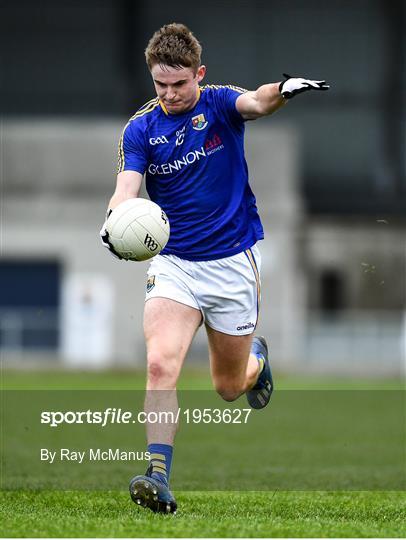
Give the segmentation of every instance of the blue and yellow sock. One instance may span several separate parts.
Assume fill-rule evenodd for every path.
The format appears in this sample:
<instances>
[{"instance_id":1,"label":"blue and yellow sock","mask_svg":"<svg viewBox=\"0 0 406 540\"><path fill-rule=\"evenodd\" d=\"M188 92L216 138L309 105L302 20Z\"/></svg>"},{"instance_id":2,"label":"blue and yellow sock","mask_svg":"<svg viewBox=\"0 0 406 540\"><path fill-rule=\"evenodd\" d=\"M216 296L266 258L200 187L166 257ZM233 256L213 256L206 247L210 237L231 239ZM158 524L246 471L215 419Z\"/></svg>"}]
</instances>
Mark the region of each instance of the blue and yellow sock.
<instances>
[{"instance_id":1,"label":"blue and yellow sock","mask_svg":"<svg viewBox=\"0 0 406 540\"><path fill-rule=\"evenodd\" d=\"M256 355L259 365L259 372L258 372L260 375L263 370L265 365L265 360L262 354L261 355L260 353Z\"/></svg>"},{"instance_id":2,"label":"blue and yellow sock","mask_svg":"<svg viewBox=\"0 0 406 540\"><path fill-rule=\"evenodd\" d=\"M260 376L264 368L265 364L265 360L262 354L260 353L256 353L255 355L258 361L259 367L258 373L258 377Z\"/></svg>"},{"instance_id":3,"label":"blue and yellow sock","mask_svg":"<svg viewBox=\"0 0 406 540\"><path fill-rule=\"evenodd\" d=\"M151 477L168 486L172 461L173 450L173 446L165 444L154 443L148 445L148 451L150 454L150 464L152 465L152 469L150 475Z\"/></svg>"},{"instance_id":4,"label":"blue and yellow sock","mask_svg":"<svg viewBox=\"0 0 406 540\"><path fill-rule=\"evenodd\" d=\"M254 353L256 357L258 362L258 367L259 365L257 380L255 384L257 384L265 365L265 360L262 354L260 353Z\"/></svg>"}]
</instances>

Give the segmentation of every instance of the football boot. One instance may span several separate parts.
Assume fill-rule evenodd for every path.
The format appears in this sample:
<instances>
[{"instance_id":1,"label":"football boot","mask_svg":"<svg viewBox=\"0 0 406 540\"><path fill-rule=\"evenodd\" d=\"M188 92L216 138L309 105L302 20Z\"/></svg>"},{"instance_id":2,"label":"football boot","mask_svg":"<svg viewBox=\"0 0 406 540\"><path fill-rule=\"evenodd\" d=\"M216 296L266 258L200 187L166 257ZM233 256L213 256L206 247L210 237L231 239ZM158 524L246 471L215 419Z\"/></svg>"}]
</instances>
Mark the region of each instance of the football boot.
<instances>
[{"instance_id":1,"label":"football boot","mask_svg":"<svg viewBox=\"0 0 406 540\"><path fill-rule=\"evenodd\" d=\"M135 504L145 508L148 508L154 512L159 513L176 513L177 505L175 498L167 486L163 483L150 476L153 467L150 465L147 470L145 475L139 475L134 477L130 482L129 487L131 498Z\"/></svg>"}]
</instances>

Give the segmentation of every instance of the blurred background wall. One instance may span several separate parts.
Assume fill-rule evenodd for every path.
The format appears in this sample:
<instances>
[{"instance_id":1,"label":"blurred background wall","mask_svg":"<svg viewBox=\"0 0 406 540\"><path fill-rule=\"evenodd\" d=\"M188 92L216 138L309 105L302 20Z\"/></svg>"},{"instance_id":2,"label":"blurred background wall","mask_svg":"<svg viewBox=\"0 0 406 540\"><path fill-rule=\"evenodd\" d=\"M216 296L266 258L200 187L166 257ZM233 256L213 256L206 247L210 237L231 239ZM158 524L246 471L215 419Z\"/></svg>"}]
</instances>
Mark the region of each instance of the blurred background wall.
<instances>
[{"instance_id":1,"label":"blurred background wall","mask_svg":"<svg viewBox=\"0 0 406 540\"><path fill-rule=\"evenodd\" d=\"M163 24L176 21L189 25L203 45L203 61L208 67L206 83L234 83L254 90L261 83L281 80L283 73L326 79L333 85L329 93L300 96L274 116L247 125L247 158L266 233L263 245L263 302L259 330L271 337L275 363L280 370L397 375L405 368L406 198L405 115L406 105L406 11L404 2L376 0L207 1L203 3L123 0L16 1L2 3L0 26L2 84L0 90L2 114L1 135L2 242L0 316L0 348L6 365L31 365L43 361L80 367L143 365L142 317L146 264L123 263L108 257L99 243L98 233L115 181L116 146L126 120L154 94L143 52L150 35ZM204 331L200 331L189 360L206 358Z\"/></svg>"}]
</instances>

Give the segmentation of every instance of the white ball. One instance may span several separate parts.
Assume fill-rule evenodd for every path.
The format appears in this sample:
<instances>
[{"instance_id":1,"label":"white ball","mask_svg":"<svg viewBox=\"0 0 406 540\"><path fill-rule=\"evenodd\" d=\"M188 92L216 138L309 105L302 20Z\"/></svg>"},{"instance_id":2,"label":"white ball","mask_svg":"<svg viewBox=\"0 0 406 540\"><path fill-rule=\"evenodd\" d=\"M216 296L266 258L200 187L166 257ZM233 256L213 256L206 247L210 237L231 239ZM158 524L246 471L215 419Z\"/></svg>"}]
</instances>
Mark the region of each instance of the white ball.
<instances>
[{"instance_id":1,"label":"white ball","mask_svg":"<svg viewBox=\"0 0 406 540\"><path fill-rule=\"evenodd\" d=\"M108 219L106 225L106 229L109 235L109 240L117 253L126 260L141 261L149 259L158 254L165 246L169 238L170 230L169 221L165 213L159 205L147 199L139 198L132 198L121 203L113 210Z\"/></svg>"}]
</instances>

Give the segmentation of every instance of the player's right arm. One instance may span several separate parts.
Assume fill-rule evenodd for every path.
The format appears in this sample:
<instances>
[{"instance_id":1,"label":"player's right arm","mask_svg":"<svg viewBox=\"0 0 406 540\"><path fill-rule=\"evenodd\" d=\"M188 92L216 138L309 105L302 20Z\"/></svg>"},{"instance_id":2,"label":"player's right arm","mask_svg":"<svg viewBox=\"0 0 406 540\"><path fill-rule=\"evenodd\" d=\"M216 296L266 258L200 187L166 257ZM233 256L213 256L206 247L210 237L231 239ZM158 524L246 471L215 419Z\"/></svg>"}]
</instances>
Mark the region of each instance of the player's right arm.
<instances>
[{"instance_id":1,"label":"player's right arm","mask_svg":"<svg viewBox=\"0 0 406 540\"><path fill-rule=\"evenodd\" d=\"M138 197L143 177L139 172L135 171L128 170L126 171L120 172L117 176L116 188L108 206L108 212L114 209L122 202L129 199Z\"/></svg>"},{"instance_id":2,"label":"player's right arm","mask_svg":"<svg viewBox=\"0 0 406 540\"><path fill-rule=\"evenodd\" d=\"M129 199L138 197L143 177L142 171L145 171L146 161L146 155L143 143L144 131L139 124L135 124L129 121L125 127L119 142L119 153L118 171L115 191L109 202L106 215L106 219L100 231L101 242L115 257L122 259L115 251L109 239L109 235L106 228L107 220L112 211L121 203Z\"/></svg>"},{"instance_id":3,"label":"player's right arm","mask_svg":"<svg viewBox=\"0 0 406 540\"><path fill-rule=\"evenodd\" d=\"M100 236L102 244L105 248L109 250L111 254L117 258L122 259L115 250L109 239L109 234L106 228L107 219L113 210L121 203L131 198L137 197L139 193L142 181L143 175L136 171L127 170L118 173L115 191L109 203L105 221L100 231Z\"/></svg>"}]
</instances>

